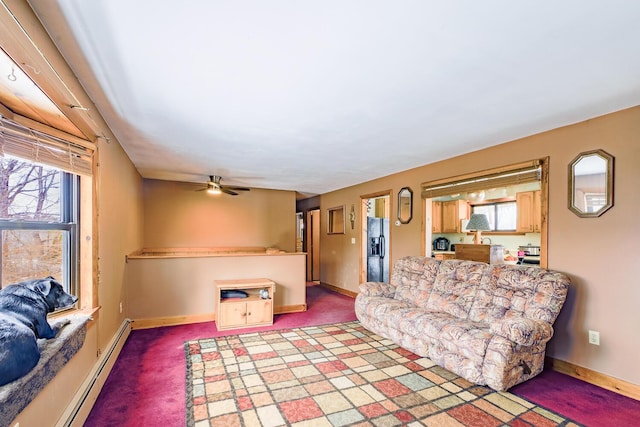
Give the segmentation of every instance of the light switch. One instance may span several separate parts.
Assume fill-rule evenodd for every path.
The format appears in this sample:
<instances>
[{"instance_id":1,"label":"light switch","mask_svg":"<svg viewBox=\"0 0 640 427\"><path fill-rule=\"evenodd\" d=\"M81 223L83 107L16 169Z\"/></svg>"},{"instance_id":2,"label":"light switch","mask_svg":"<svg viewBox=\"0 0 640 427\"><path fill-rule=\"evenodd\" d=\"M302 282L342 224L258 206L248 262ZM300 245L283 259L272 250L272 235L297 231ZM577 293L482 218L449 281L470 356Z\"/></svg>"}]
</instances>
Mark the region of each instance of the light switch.
<instances>
[{"instance_id":1,"label":"light switch","mask_svg":"<svg viewBox=\"0 0 640 427\"><path fill-rule=\"evenodd\" d=\"M356 243L356 239L357 238L353 237L351 239L351 244L355 244Z\"/></svg>"}]
</instances>

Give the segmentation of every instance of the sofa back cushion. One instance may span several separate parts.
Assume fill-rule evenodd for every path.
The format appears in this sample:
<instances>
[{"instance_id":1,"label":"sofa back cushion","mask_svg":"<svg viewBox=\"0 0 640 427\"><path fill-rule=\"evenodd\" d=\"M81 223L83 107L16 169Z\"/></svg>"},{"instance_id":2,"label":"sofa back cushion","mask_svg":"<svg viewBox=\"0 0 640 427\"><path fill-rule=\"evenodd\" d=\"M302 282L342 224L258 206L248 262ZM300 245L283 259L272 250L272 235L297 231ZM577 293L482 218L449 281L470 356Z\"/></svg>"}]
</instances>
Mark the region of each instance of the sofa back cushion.
<instances>
[{"instance_id":1,"label":"sofa back cushion","mask_svg":"<svg viewBox=\"0 0 640 427\"><path fill-rule=\"evenodd\" d=\"M429 257L410 256L399 259L395 262L391 276L390 283L396 287L395 299L419 306L424 306L431 292L439 267L440 261L434 259Z\"/></svg>"},{"instance_id":2,"label":"sofa back cushion","mask_svg":"<svg viewBox=\"0 0 640 427\"><path fill-rule=\"evenodd\" d=\"M521 317L546 321L553 324L565 300L570 281L564 274L535 267L497 265L492 267L490 280L483 282L476 292L475 299L469 313L469 320L480 322L489 322L506 318Z\"/></svg>"},{"instance_id":3,"label":"sofa back cushion","mask_svg":"<svg viewBox=\"0 0 640 427\"><path fill-rule=\"evenodd\" d=\"M467 318L477 291L481 284L490 280L491 265L485 263L461 260L446 260L441 262L431 293L425 306L428 310L443 311L463 320Z\"/></svg>"}]
</instances>

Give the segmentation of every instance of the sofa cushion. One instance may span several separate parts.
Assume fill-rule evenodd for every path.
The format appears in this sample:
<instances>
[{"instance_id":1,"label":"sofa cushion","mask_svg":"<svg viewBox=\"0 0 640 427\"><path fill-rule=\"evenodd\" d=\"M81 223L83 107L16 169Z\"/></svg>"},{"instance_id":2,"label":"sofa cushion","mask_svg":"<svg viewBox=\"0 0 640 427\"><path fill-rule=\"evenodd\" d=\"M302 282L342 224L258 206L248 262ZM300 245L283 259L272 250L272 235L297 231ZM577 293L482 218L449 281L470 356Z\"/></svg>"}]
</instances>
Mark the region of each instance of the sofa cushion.
<instances>
[{"instance_id":1,"label":"sofa cushion","mask_svg":"<svg viewBox=\"0 0 640 427\"><path fill-rule=\"evenodd\" d=\"M370 318L379 320L386 326L392 325L395 326L394 320L397 319L397 314L400 310L412 308L412 304L402 301L384 297L371 297L359 295L356 301L356 310Z\"/></svg>"},{"instance_id":2,"label":"sofa cushion","mask_svg":"<svg viewBox=\"0 0 640 427\"><path fill-rule=\"evenodd\" d=\"M446 260L441 262L431 293L426 303L425 308L434 311L442 311L450 314L460 319L466 319L473 303L477 288L484 282L488 282L490 278L491 265L479 262L459 260Z\"/></svg>"},{"instance_id":3,"label":"sofa cushion","mask_svg":"<svg viewBox=\"0 0 640 427\"><path fill-rule=\"evenodd\" d=\"M359 285L359 293L367 296L374 297L384 297L391 298L395 295L396 289L393 285L387 283L381 282L366 282Z\"/></svg>"},{"instance_id":4,"label":"sofa cushion","mask_svg":"<svg viewBox=\"0 0 640 427\"><path fill-rule=\"evenodd\" d=\"M421 307L425 306L431 292L439 267L440 262L430 257L406 257L398 260L394 265L391 279L391 283L396 286L395 299L409 303Z\"/></svg>"},{"instance_id":5,"label":"sofa cushion","mask_svg":"<svg viewBox=\"0 0 640 427\"><path fill-rule=\"evenodd\" d=\"M555 320L566 297L569 280L564 274L535 267L498 265L493 267L490 280L482 282L478 289L469 314L469 320L476 321L490 322L506 318L514 318L523 317L542 320L552 324Z\"/></svg>"}]
</instances>

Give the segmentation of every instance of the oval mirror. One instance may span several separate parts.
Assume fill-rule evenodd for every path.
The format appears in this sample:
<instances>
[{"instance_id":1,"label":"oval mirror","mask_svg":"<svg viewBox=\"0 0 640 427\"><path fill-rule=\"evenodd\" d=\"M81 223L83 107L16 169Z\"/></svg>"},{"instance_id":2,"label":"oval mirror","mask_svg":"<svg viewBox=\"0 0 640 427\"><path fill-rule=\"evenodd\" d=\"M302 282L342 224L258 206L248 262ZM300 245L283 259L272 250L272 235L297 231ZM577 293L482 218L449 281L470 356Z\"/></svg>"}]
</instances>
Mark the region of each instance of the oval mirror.
<instances>
[{"instance_id":1,"label":"oval mirror","mask_svg":"<svg viewBox=\"0 0 640 427\"><path fill-rule=\"evenodd\" d=\"M409 187L404 187L399 191L398 196L398 212L397 216L399 223L406 224L410 222L412 218L412 191Z\"/></svg>"},{"instance_id":2,"label":"oval mirror","mask_svg":"<svg viewBox=\"0 0 640 427\"><path fill-rule=\"evenodd\" d=\"M581 217L597 217L601 215L613 206L613 156L602 150L594 150L579 154L569 165L569 209Z\"/></svg>"}]
</instances>

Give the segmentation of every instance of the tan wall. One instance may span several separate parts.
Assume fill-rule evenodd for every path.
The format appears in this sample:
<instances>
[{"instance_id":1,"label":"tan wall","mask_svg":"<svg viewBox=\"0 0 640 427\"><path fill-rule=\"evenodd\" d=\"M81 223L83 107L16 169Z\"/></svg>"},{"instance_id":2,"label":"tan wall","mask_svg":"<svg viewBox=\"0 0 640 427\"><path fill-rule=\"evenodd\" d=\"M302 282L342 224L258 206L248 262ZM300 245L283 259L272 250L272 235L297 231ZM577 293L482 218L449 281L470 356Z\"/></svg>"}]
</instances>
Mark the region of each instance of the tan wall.
<instances>
[{"instance_id":1,"label":"tan wall","mask_svg":"<svg viewBox=\"0 0 640 427\"><path fill-rule=\"evenodd\" d=\"M105 348L124 320L128 309L125 299L125 259L127 255L142 248L143 228L142 179L120 145L113 141L109 143L101 143L99 153L98 199L99 225L99 265L98 302L101 307L99 314L99 344L101 351ZM119 305L123 302L123 312L120 314Z\"/></svg>"},{"instance_id":2,"label":"tan wall","mask_svg":"<svg viewBox=\"0 0 640 427\"><path fill-rule=\"evenodd\" d=\"M419 193L422 182L483 170L537 158L550 157L549 186L548 267L569 274L574 284L564 308L555 326L556 332L547 352L552 357L640 385L640 371L637 367L637 356L640 352L640 341L638 337L640 289L637 270L640 260L637 249L635 219L640 207L640 107L630 109L414 169L322 195L321 282L357 292L360 266L360 214L353 231L349 225L345 235L326 235L326 209L337 205L359 206L360 196L391 189L393 193L391 212L397 212L396 195L403 186L410 186L414 192L414 218L409 224L400 226L391 225L390 252L392 262L402 256L422 254L421 222L425 219ZM580 152L601 148L615 157L614 207L599 218L579 218L567 209L568 179L568 165ZM588 329L600 331L601 346L588 345L587 336ZM351 244L351 237L356 238L356 244Z\"/></svg>"},{"instance_id":3,"label":"tan wall","mask_svg":"<svg viewBox=\"0 0 640 427\"><path fill-rule=\"evenodd\" d=\"M208 247L251 246L274 247L290 252L295 251L296 234L295 221L295 192L274 190L252 189L237 196L221 195L210 195L203 191L194 191L204 185L144 179L144 247Z\"/></svg>"},{"instance_id":4,"label":"tan wall","mask_svg":"<svg viewBox=\"0 0 640 427\"><path fill-rule=\"evenodd\" d=\"M276 282L276 292L274 298L274 307L277 312L279 308L295 306L297 312L306 304L305 256L302 252L291 254L226 256L209 257L130 259L127 265L127 298L130 308L127 315L135 321L154 319L156 324L184 323L188 321L213 320L215 311L214 300L214 281L229 279L268 278Z\"/></svg>"}]
</instances>

